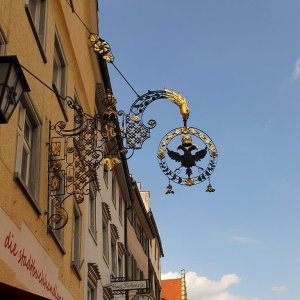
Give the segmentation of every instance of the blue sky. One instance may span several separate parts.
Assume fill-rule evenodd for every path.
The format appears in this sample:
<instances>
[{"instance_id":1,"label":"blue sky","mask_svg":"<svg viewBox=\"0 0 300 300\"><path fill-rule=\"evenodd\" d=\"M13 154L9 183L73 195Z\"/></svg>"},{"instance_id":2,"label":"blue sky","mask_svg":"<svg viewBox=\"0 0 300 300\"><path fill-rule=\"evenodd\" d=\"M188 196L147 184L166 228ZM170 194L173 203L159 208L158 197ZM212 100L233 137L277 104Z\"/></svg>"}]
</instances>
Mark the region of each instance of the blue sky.
<instances>
[{"instance_id":1,"label":"blue sky","mask_svg":"<svg viewBox=\"0 0 300 300\"><path fill-rule=\"evenodd\" d=\"M157 101L146 109L145 120L153 118L159 123L143 146L129 161L130 168L135 179L142 182L142 188L151 192L151 206L156 218L164 247L165 257L162 262L162 273L178 273L183 268L187 270L189 300L300 300L300 294L300 190L299 186L300 172L300 133L299 129L300 91L300 2L291 0L192 0L188 1L170 0L103 0L99 3L100 30L102 37L110 43L115 59L115 63L138 92L142 95L149 90L172 89L187 97L191 111L188 125L204 130L213 140L220 152L218 165L212 177L212 184L216 189L216 193L205 193L206 182L192 187L186 187L173 184L175 195L165 195L167 180L159 168L156 157L157 148L162 137L169 131L182 125L181 117L176 106L164 100ZM120 109L128 111L136 97L113 67L109 66L112 85Z\"/></svg>"}]
</instances>

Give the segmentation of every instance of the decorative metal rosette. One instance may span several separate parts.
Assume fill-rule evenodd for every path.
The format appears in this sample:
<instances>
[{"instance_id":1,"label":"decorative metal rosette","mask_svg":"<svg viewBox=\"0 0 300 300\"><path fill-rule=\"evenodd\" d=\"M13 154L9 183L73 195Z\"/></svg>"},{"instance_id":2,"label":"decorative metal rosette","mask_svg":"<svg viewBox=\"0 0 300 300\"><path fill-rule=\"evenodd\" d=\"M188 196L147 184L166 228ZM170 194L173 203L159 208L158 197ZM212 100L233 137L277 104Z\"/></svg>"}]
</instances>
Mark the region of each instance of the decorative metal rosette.
<instances>
[{"instance_id":1,"label":"decorative metal rosette","mask_svg":"<svg viewBox=\"0 0 300 300\"><path fill-rule=\"evenodd\" d=\"M172 130L163 137L160 143L157 156L159 161L159 165L164 174L172 181L178 184L190 186L198 184L206 180L210 181L210 177L216 167L218 155L217 149L212 140L206 133L199 129L191 127L180 127ZM177 137L181 137L181 143L177 148L177 152L169 149L170 142ZM182 164L177 169L172 170L167 162L167 158L174 161L178 164ZM193 143L192 137L199 139L204 146L199 150L198 146ZM172 193L170 183L168 193ZM180 175L184 173L185 175Z\"/></svg>"},{"instance_id":2,"label":"decorative metal rosette","mask_svg":"<svg viewBox=\"0 0 300 300\"><path fill-rule=\"evenodd\" d=\"M111 49L109 43L104 40L100 38L98 34L92 33L89 37L90 42L91 42L95 52L99 54L105 61L109 63L113 63L114 59L114 57L111 51Z\"/></svg>"}]
</instances>

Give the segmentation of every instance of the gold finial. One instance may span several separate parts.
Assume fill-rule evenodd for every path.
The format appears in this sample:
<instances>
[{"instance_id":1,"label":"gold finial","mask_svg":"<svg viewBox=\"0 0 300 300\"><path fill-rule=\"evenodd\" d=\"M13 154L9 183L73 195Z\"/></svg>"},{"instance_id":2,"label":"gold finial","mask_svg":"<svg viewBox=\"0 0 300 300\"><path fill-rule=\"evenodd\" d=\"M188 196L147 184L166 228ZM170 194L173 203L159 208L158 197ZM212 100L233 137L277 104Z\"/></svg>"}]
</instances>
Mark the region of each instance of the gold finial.
<instances>
[{"instance_id":1,"label":"gold finial","mask_svg":"<svg viewBox=\"0 0 300 300\"><path fill-rule=\"evenodd\" d=\"M188 134L187 134L183 136L182 139L182 145L188 145L192 144L192 139L190 135Z\"/></svg>"},{"instance_id":2,"label":"gold finial","mask_svg":"<svg viewBox=\"0 0 300 300\"><path fill-rule=\"evenodd\" d=\"M113 110L117 107L116 106L117 101L113 95L111 90L109 89L107 89L105 97L103 101L103 103L107 109L109 109Z\"/></svg>"},{"instance_id":3,"label":"gold finial","mask_svg":"<svg viewBox=\"0 0 300 300\"><path fill-rule=\"evenodd\" d=\"M103 113L103 120L106 121L114 121L118 119L118 114L116 109L116 105L117 101L113 95L111 90L108 89L104 98L103 103L106 108L106 109Z\"/></svg>"},{"instance_id":4,"label":"gold finial","mask_svg":"<svg viewBox=\"0 0 300 300\"><path fill-rule=\"evenodd\" d=\"M185 185L190 186L194 185L194 179L192 178L187 178L185 181Z\"/></svg>"}]
</instances>

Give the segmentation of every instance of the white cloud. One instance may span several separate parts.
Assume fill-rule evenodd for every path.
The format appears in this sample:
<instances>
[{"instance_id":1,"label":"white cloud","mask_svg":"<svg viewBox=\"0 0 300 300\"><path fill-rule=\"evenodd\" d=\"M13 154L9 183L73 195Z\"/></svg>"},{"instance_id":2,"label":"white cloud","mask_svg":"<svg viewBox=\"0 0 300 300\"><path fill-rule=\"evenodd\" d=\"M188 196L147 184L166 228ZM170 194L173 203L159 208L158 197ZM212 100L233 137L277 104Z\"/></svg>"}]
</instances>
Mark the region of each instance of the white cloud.
<instances>
[{"instance_id":1,"label":"white cloud","mask_svg":"<svg viewBox=\"0 0 300 300\"><path fill-rule=\"evenodd\" d=\"M295 64L295 65L293 73L293 79L295 80L299 78L300 76L300 58L298 58Z\"/></svg>"},{"instance_id":2,"label":"white cloud","mask_svg":"<svg viewBox=\"0 0 300 300\"><path fill-rule=\"evenodd\" d=\"M242 236L232 236L228 238L232 241L234 241L247 244L252 244L261 245L262 243L262 241L246 237Z\"/></svg>"},{"instance_id":3,"label":"white cloud","mask_svg":"<svg viewBox=\"0 0 300 300\"><path fill-rule=\"evenodd\" d=\"M176 272L170 272L163 274L162 272L161 277L161 279L173 279L180 278L180 274Z\"/></svg>"},{"instance_id":4,"label":"white cloud","mask_svg":"<svg viewBox=\"0 0 300 300\"><path fill-rule=\"evenodd\" d=\"M256 297L254 298L252 299L254 300L262 300L260 298Z\"/></svg>"},{"instance_id":5,"label":"white cloud","mask_svg":"<svg viewBox=\"0 0 300 300\"><path fill-rule=\"evenodd\" d=\"M235 274L227 274L223 276L220 280L215 281L211 280L206 277L202 276L198 276L196 272L187 272L185 276L186 277L187 291L189 300L243 300L246 298L239 296L230 294L227 290L231 286L240 282L240 278ZM162 279L168 279L181 278L179 273L168 272L170 273L162 274Z\"/></svg>"},{"instance_id":6,"label":"white cloud","mask_svg":"<svg viewBox=\"0 0 300 300\"><path fill-rule=\"evenodd\" d=\"M283 293L283 292L287 291L288 288L285 286L274 286L271 288L273 292L279 293Z\"/></svg>"}]
</instances>

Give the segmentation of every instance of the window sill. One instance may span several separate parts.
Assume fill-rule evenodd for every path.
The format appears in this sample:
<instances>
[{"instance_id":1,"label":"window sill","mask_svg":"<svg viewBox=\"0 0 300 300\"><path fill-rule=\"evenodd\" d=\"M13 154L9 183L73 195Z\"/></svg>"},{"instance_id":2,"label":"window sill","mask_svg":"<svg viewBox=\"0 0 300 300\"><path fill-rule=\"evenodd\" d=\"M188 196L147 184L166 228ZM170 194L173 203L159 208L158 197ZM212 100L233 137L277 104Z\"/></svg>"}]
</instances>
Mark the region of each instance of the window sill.
<instances>
[{"instance_id":1,"label":"window sill","mask_svg":"<svg viewBox=\"0 0 300 300\"><path fill-rule=\"evenodd\" d=\"M72 261L71 263L71 267L73 270L75 274L80 281L82 280L80 273L79 268L75 261Z\"/></svg>"},{"instance_id":2,"label":"window sill","mask_svg":"<svg viewBox=\"0 0 300 300\"><path fill-rule=\"evenodd\" d=\"M64 256L66 253L66 251L62 243L57 237L54 232L55 231L50 228L48 228L48 231L53 238L58 247Z\"/></svg>"},{"instance_id":3,"label":"window sill","mask_svg":"<svg viewBox=\"0 0 300 300\"><path fill-rule=\"evenodd\" d=\"M34 22L31 15L28 5L29 4L25 4L25 10L34 36L38 47L44 63L47 63L47 59L41 42L35 27Z\"/></svg>"},{"instance_id":4,"label":"window sill","mask_svg":"<svg viewBox=\"0 0 300 300\"><path fill-rule=\"evenodd\" d=\"M14 174L14 178L17 183L18 184L25 195L29 202L32 206L36 212L39 216L42 214L40 208L37 203L36 199L34 198L26 185L23 181L19 174L16 171Z\"/></svg>"},{"instance_id":5,"label":"window sill","mask_svg":"<svg viewBox=\"0 0 300 300\"><path fill-rule=\"evenodd\" d=\"M63 97L60 95L56 86L53 82L52 85L52 87L56 96L61 109L66 122L70 121L68 119L67 112L62 99Z\"/></svg>"}]
</instances>

